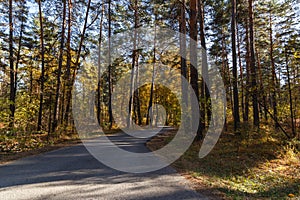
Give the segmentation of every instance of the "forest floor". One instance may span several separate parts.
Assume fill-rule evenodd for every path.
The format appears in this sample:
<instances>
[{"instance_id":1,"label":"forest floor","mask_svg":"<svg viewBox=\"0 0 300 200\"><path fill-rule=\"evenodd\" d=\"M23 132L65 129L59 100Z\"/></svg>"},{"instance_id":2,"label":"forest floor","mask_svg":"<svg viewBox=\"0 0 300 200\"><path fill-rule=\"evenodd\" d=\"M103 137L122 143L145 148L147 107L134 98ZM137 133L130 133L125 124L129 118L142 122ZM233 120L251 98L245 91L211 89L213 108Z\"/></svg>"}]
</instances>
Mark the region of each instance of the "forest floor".
<instances>
[{"instance_id":1,"label":"forest floor","mask_svg":"<svg viewBox=\"0 0 300 200\"><path fill-rule=\"evenodd\" d=\"M197 191L213 194L223 199L300 199L300 153L294 147L291 142L287 142L278 131L271 130L266 126L257 131L253 131L253 129L245 126L240 135L236 135L229 131L224 131L215 147L209 155L202 159L197 158L201 143L194 143L185 154L172 165L176 170L192 182ZM155 150L160 148L168 143L175 135L177 131L171 131L164 135L159 135L155 137L147 143L148 148Z\"/></svg>"}]
</instances>

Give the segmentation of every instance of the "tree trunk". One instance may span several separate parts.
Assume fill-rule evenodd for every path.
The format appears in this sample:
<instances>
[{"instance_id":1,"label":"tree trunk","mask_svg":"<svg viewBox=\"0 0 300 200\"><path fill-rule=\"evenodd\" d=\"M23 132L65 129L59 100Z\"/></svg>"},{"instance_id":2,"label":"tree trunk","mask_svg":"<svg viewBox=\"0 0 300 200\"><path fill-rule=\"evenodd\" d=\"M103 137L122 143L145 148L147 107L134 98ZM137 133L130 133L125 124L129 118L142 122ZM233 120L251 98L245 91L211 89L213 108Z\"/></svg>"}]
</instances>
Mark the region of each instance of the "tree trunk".
<instances>
[{"instance_id":1,"label":"tree trunk","mask_svg":"<svg viewBox=\"0 0 300 200\"><path fill-rule=\"evenodd\" d=\"M261 94L262 100L264 106L260 106L261 114L261 116L265 115L264 116L266 123L268 120L268 113L267 111L268 109L266 92L263 84L263 79L261 66L259 50L257 48L256 52L257 62L258 69L259 81L260 81L259 88L259 92L257 93ZM262 110L263 108L263 112Z\"/></svg>"},{"instance_id":2,"label":"tree trunk","mask_svg":"<svg viewBox=\"0 0 300 200\"><path fill-rule=\"evenodd\" d=\"M63 0L63 14L61 32L60 50L59 55L58 68L57 81L55 99L53 113L53 121L52 128L51 132L54 132L58 124L57 122L58 122L57 116L59 101L60 92L61 82L61 75L62 71L63 55L64 43L65 33L65 29L66 11L66 0Z\"/></svg>"},{"instance_id":3,"label":"tree trunk","mask_svg":"<svg viewBox=\"0 0 300 200\"><path fill-rule=\"evenodd\" d=\"M200 31L200 39L202 50L202 75L201 96L202 101L201 102L201 109L200 113L201 123L202 130L204 130L206 125L206 119L205 112L207 115L207 122L209 125L211 118L211 104L209 100L210 96L210 93L208 88L209 82L208 68L206 46L205 34L204 13L204 7L203 0L199 0L198 3ZM204 79L205 76L205 81Z\"/></svg>"},{"instance_id":4,"label":"tree trunk","mask_svg":"<svg viewBox=\"0 0 300 200\"><path fill-rule=\"evenodd\" d=\"M150 122L150 127L152 127L153 121L154 120L153 115L153 98L154 88L155 72L156 56L156 27L155 25L154 36L154 42L153 57L152 74L152 78L150 92L150 96L147 110L146 125L149 125L149 120ZM150 115L152 118L151 122L150 120Z\"/></svg>"},{"instance_id":5,"label":"tree trunk","mask_svg":"<svg viewBox=\"0 0 300 200\"><path fill-rule=\"evenodd\" d=\"M244 91L244 70L242 65L241 52L241 47L240 47L242 42L241 39L241 37L239 35L239 30L237 25L237 38L238 44L237 42L238 52L239 64L240 74L240 78L241 94L241 104L243 120L245 119L245 112Z\"/></svg>"},{"instance_id":6,"label":"tree trunk","mask_svg":"<svg viewBox=\"0 0 300 200\"><path fill-rule=\"evenodd\" d=\"M250 78L251 74L250 69L250 49L250 41L249 30L249 26L248 19L246 19L246 84L245 88L246 92L245 93L245 115L243 119L244 122L248 122L249 118L249 108L250 90L251 86L250 85Z\"/></svg>"},{"instance_id":7,"label":"tree trunk","mask_svg":"<svg viewBox=\"0 0 300 200\"><path fill-rule=\"evenodd\" d=\"M14 89L14 93L16 99L17 90L18 76L18 71L21 55L22 42L23 38L23 34L25 27L25 20L24 11L23 9L25 9L25 1L23 0L21 2L22 9L21 17L21 25L19 38L18 45L17 57L16 61L15 72L14 83L15 81Z\"/></svg>"},{"instance_id":8,"label":"tree trunk","mask_svg":"<svg viewBox=\"0 0 300 200\"><path fill-rule=\"evenodd\" d=\"M199 90L198 81L197 60L197 15L198 11L197 0L190 0L190 37L193 41L194 42L190 42L190 58L191 66L190 73L191 81L191 85L194 91L198 101L199 102ZM199 120L196 116L198 115L197 110L198 109L192 109L192 124L193 130L197 130L197 133L196 140L200 140L203 138L202 131L205 127L200 126L196 127L197 121L195 120ZM199 103L196 105L194 105L199 107ZM201 119L200 119L201 122L203 120Z\"/></svg>"},{"instance_id":9,"label":"tree trunk","mask_svg":"<svg viewBox=\"0 0 300 200\"><path fill-rule=\"evenodd\" d=\"M71 31L72 25L72 0L68 0L68 28L67 41L66 45L67 47L67 57L66 72L65 81L66 79L65 90L65 100L67 101L66 104L65 112L63 118L63 120L65 124L65 126L68 126L69 118L70 107L69 106L68 101L71 97L69 96L71 92L69 92L71 89L71 58L72 60L71 53L71 35L72 29Z\"/></svg>"},{"instance_id":10,"label":"tree trunk","mask_svg":"<svg viewBox=\"0 0 300 200\"><path fill-rule=\"evenodd\" d=\"M292 93L291 84L289 68L288 63L288 53L286 48L285 50L286 65L287 75L288 86L289 96L289 101L290 115L292 126L292 133L293 137L296 137L296 133L294 119L293 106Z\"/></svg>"},{"instance_id":11,"label":"tree trunk","mask_svg":"<svg viewBox=\"0 0 300 200\"><path fill-rule=\"evenodd\" d=\"M49 101L49 106L50 104L49 109L48 125L47 141L48 143L51 135L52 130L51 130L53 122L52 121L52 92L50 92Z\"/></svg>"},{"instance_id":12,"label":"tree trunk","mask_svg":"<svg viewBox=\"0 0 300 200\"><path fill-rule=\"evenodd\" d=\"M256 67L255 50L254 31L254 23L253 4L253 0L248 0L249 6L249 25L250 39L250 43L251 61L250 65L251 71L251 91L252 95L253 113L253 122L255 126L259 127L259 118L258 101L257 94L258 90L257 88L256 71Z\"/></svg>"},{"instance_id":13,"label":"tree trunk","mask_svg":"<svg viewBox=\"0 0 300 200\"><path fill-rule=\"evenodd\" d=\"M132 107L134 100L135 92L134 90L133 92L135 79L134 80L135 74L135 68L137 60L138 55L137 48L137 30L136 30L138 26L138 13L137 0L135 0L133 8L134 8L134 31L133 46L132 57L131 70L130 95L129 106L127 118L127 128L130 128L132 123L132 115L131 117L132 111Z\"/></svg>"},{"instance_id":14,"label":"tree trunk","mask_svg":"<svg viewBox=\"0 0 300 200\"><path fill-rule=\"evenodd\" d=\"M271 93L272 99L273 115L275 123L275 128L277 129L279 126L277 122L278 121L277 110L277 103L276 92L277 86L276 77L275 60L273 54L273 34L272 19L272 15L270 10L270 17L269 15L270 25L270 36L269 34L270 40L270 55L272 71L272 85L271 83L272 91L272 95Z\"/></svg>"},{"instance_id":15,"label":"tree trunk","mask_svg":"<svg viewBox=\"0 0 300 200\"><path fill-rule=\"evenodd\" d=\"M9 55L10 73L10 112L9 127L12 128L14 127L15 106L15 75L14 62L13 43L13 20L12 11L13 7L12 4L12 0L9 0Z\"/></svg>"},{"instance_id":16,"label":"tree trunk","mask_svg":"<svg viewBox=\"0 0 300 200\"><path fill-rule=\"evenodd\" d=\"M45 65L45 60L44 55L45 57L44 40L43 21L42 11L41 0L38 0L39 13L40 29L40 36L41 60L42 64L41 68L40 85L40 100L39 109L38 120L37 131L41 131L42 129L42 118L43 110L44 86Z\"/></svg>"},{"instance_id":17,"label":"tree trunk","mask_svg":"<svg viewBox=\"0 0 300 200\"><path fill-rule=\"evenodd\" d=\"M108 66L109 64L108 73L108 85L109 89L108 100L109 100L108 104L109 122L109 129L113 128L112 127L113 120L112 111L112 81L111 72L112 68L111 63L111 28L111 13L112 15L111 8L111 0L109 0L108 3L108 47Z\"/></svg>"},{"instance_id":18,"label":"tree trunk","mask_svg":"<svg viewBox=\"0 0 300 200\"><path fill-rule=\"evenodd\" d=\"M138 125L141 125L142 124L142 120L140 107L139 90L138 88L134 93L135 110L136 110L137 116L136 123L137 121ZM139 85L138 80L139 82L139 71L138 56L137 57L136 69L135 84L138 85Z\"/></svg>"},{"instance_id":19,"label":"tree trunk","mask_svg":"<svg viewBox=\"0 0 300 200\"><path fill-rule=\"evenodd\" d=\"M97 94L97 116L98 124L101 125L101 91L100 93L101 85L101 49L102 41L103 17L105 9L104 5L102 5L102 8L100 22L99 41L98 46L99 44L98 55L98 77Z\"/></svg>"},{"instance_id":20,"label":"tree trunk","mask_svg":"<svg viewBox=\"0 0 300 200\"><path fill-rule=\"evenodd\" d=\"M66 114L67 119L71 110L71 104L72 92L73 86L77 73L78 70L80 65L80 60L81 52L83 44L85 37L85 33L87 28L87 24L89 13L90 8L91 0L89 0L88 3L86 12L84 25L83 27L83 31L81 35L80 41L76 58L75 64L75 68L72 75L71 79L71 83L68 88L67 97Z\"/></svg>"},{"instance_id":21,"label":"tree trunk","mask_svg":"<svg viewBox=\"0 0 300 200\"><path fill-rule=\"evenodd\" d=\"M236 0L231 0L232 8L231 30L232 51L232 55L233 67L232 69L233 73L233 82L232 80L233 85L233 89L234 105L234 114L233 112L234 118L234 130L237 131L240 122L239 109L239 105L238 86L237 68L237 64L236 45Z\"/></svg>"},{"instance_id":22,"label":"tree trunk","mask_svg":"<svg viewBox=\"0 0 300 200\"><path fill-rule=\"evenodd\" d=\"M227 70L227 62L228 62L226 58L227 57L226 52L225 41L223 31L222 34L222 42L221 40L222 51L221 55L222 61L222 77L224 81L224 84L226 92L226 99L227 103L229 101L228 94L230 93L229 90L228 83L227 72L226 68ZM227 130L227 118L225 115L225 130Z\"/></svg>"},{"instance_id":23,"label":"tree trunk","mask_svg":"<svg viewBox=\"0 0 300 200\"><path fill-rule=\"evenodd\" d=\"M180 27L179 27L181 35L180 40L180 51L181 61L180 59L182 82L181 86L182 94L182 108L180 109L184 110L180 113L184 113L188 108L188 88L187 84L184 84L184 80L187 81L188 79L187 75L187 71L186 56L187 56L186 49L187 45L186 44L186 27L185 0L183 0L183 1L180 5L180 19L179 21ZM185 130L187 130L190 126L191 125L185 124L184 125Z\"/></svg>"}]
</instances>

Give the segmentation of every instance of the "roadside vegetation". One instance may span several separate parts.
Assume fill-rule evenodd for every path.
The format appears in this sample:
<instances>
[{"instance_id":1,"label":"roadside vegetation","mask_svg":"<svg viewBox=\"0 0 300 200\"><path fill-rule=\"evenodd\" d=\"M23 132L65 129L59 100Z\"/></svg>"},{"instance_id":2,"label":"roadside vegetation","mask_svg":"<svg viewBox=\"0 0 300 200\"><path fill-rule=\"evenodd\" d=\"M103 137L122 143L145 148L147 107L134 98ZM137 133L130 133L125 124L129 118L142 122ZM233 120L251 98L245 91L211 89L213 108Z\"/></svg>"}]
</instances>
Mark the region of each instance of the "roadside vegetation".
<instances>
[{"instance_id":1,"label":"roadside vegetation","mask_svg":"<svg viewBox=\"0 0 300 200\"><path fill-rule=\"evenodd\" d=\"M183 156L171 165L193 182L196 189L200 192L211 195L213 194L222 199L300 199L300 160L299 141L294 140L286 141L283 134L279 131L264 125L258 130L247 124L243 124L241 130L241 135L232 134L231 124L228 124L228 130L223 132L217 144L211 153L203 159L198 159L198 153L202 142L195 142ZM152 150L159 149L168 143L176 133L176 131L172 131L165 135L160 135L152 139L147 145Z\"/></svg>"},{"instance_id":2,"label":"roadside vegetation","mask_svg":"<svg viewBox=\"0 0 300 200\"><path fill-rule=\"evenodd\" d=\"M0 134L0 163L18 159L24 157L41 153L49 151L66 146L76 144L80 142L78 135L71 130L66 129L64 133L57 133L49 138L47 133L35 133L29 134L26 132L15 130L16 131L1 130L7 134Z\"/></svg>"},{"instance_id":3,"label":"roadside vegetation","mask_svg":"<svg viewBox=\"0 0 300 200\"><path fill-rule=\"evenodd\" d=\"M56 134L52 134L49 138L47 133L38 133L30 134L19 131L16 131L12 133L6 134L0 134L0 163L2 163L14 160L28 156L34 155L64 147L81 143L81 140L78 135L72 127L68 127L64 132L57 132ZM121 130L117 128L114 128L110 130L103 129L104 133L108 135L117 133Z\"/></svg>"}]
</instances>

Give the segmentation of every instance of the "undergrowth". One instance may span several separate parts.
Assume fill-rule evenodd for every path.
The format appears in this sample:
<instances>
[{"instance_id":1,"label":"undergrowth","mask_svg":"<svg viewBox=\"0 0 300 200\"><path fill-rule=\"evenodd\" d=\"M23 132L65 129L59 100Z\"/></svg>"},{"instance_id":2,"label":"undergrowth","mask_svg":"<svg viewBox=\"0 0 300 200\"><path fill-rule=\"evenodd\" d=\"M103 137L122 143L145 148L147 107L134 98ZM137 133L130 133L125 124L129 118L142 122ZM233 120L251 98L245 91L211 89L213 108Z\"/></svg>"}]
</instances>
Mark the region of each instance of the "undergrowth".
<instances>
[{"instance_id":1,"label":"undergrowth","mask_svg":"<svg viewBox=\"0 0 300 200\"><path fill-rule=\"evenodd\" d=\"M201 143L194 143L184 155L178 160L173 165L178 171L190 177L195 183L217 191L223 193L226 199L300 199L300 155L298 147L299 141L295 140L287 141L280 132L266 125L262 127L258 130L248 125L243 125L240 129L240 134L233 134L230 128L223 132L217 144L209 155L202 159L197 158ZM150 149L154 150L158 149L167 144L176 133L175 131L169 134L168 138L158 136L147 144Z\"/></svg>"}]
</instances>

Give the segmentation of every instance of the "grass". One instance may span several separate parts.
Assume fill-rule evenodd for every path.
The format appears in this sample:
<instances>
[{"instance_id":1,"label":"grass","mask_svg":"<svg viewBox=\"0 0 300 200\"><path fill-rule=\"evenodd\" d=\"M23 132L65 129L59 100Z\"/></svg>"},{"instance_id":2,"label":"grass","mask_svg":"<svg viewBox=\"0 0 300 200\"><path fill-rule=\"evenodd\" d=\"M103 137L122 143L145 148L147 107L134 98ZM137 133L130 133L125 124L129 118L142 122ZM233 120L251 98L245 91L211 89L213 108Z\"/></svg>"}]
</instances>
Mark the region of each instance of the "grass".
<instances>
[{"instance_id":1,"label":"grass","mask_svg":"<svg viewBox=\"0 0 300 200\"><path fill-rule=\"evenodd\" d=\"M249 126L245 125L240 129L241 135L236 135L227 130L223 132L217 144L211 153L206 157L202 159L197 158L201 143L194 143L184 155L172 165L194 183L196 188L201 192L206 191L214 194L221 199L300 199L300 154L290 142L286 142L278 132L273 130L267 126L264 126L258 131ZM160 148L169 142L176 133L175 131L169 133L164 137L158 136L147 144L150 149L155 150Z\"/></svg>"}]
</instances>

